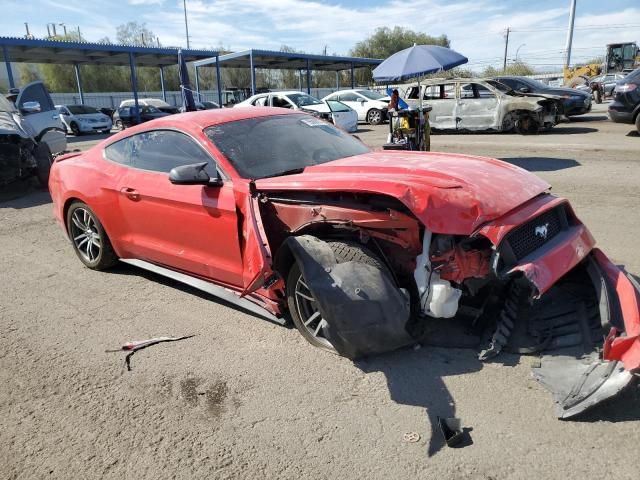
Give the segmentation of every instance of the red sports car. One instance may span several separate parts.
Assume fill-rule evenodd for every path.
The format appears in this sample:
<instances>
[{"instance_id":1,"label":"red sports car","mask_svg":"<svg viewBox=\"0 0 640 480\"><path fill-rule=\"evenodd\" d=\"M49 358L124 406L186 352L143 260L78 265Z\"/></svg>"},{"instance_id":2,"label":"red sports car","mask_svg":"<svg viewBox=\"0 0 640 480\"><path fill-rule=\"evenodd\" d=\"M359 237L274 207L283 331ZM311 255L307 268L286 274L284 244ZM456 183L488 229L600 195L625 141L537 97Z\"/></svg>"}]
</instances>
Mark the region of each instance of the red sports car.
<instances>
[{"instance_id":1,"label":"red sports car","mask_svg":"<svg viewBox=\"0 0 640 480\"><path fill-rule=\"evenodd\" d=\"M371 150L357 139L313 116L272 108L251 108L195 112L162 118L121 132L85 152L58 157L52 167L49 184L56 216L80 260L89 268L103 270L120 261L158 273L203 290L282 324L289 318L310 343L352 358L391 350L418 342L435 342L444 335L448 344L476 345L484 361L505 351L540 355L533 375L554 394L559 417L567 418L621 391L640 367L640 314L637 284L594 247L594 240L566 200L550 195L548 183L517 167L494 159L454 154Z\"/></svg>"}]
</instances>

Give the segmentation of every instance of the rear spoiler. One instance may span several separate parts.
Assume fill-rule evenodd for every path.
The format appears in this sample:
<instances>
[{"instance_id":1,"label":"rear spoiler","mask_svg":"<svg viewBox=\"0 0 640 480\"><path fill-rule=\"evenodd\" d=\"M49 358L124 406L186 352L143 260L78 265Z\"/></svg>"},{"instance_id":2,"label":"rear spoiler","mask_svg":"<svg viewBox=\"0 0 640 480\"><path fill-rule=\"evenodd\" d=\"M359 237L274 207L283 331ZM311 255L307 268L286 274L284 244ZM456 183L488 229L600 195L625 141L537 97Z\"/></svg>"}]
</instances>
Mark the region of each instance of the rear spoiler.
<instances>
[{"instance_id":1,"label":"rear spoiler","mask_svg":"<svg viewBox=\"0 0 640 480\"><path fill-rule=\"evenodd\" d=\"M71 152L67 152L56 156L54 161L57 162L80 156L84 152L78 151L75 151Z\"/></svg>"}]
</instances>

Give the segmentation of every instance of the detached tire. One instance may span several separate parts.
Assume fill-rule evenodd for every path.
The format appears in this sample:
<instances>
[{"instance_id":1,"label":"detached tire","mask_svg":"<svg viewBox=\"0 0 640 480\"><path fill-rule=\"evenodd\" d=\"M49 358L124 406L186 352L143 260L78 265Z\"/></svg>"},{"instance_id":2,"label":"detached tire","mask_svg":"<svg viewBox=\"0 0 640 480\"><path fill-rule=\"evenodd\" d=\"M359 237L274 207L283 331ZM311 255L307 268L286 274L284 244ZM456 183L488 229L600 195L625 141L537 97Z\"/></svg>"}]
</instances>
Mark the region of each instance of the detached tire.
<instances>
[{"instance_id":1,"label":"detached tire","mask_svg":"<svg viewBox=\"0 0 640 480\"><path fill-rule=\"evenodd\" d=\"M117 130L121 131L125 129L125 127L122 121L123 120L116 120L116 121L114 125Z\"/></svg>"},{"instance_id":2,"label":"detached tire","mask_svg":"<svg viewBox=\"0 0 640 480\"><path fill-rule=\"evenodd\" d=\"M48 183L50 171L53 160L49 147L46 143L39 143L34 152L36 163L36 174L39 184L43 187L48 189Z\"/></svg>"},{"instance_id":3,"label":"detached tire","mask_svg":"<svg viewBox=\"0 0 640 480\"><path fill-rule=\"evenodd\" d=\"M294 261L287 276L285 289L289 311L294 324L304 338L314 346L336 353L335 349L323 335L321 323L325 322L321 316L312 293L307 286L297 262ZM370 250L356 242L346 241L333 241L328 243L334 252L337 263L345 263L351 261L367 264L384 271L388 272L387 266Z\"/></svg>"},{"instance_id":4,"label":"detached tire","mask_svg":"<svg viewBox=\"0 0 640 480\"><path fill-rule=\"evenodd\" d=\"M67 230L76 254L83 264L89 268L95 270L103 270L117 264L118 258L102 225L95 214L87 204L78 201L73 203L69 208L66 216Z\"/></svg>"}]
</instances>

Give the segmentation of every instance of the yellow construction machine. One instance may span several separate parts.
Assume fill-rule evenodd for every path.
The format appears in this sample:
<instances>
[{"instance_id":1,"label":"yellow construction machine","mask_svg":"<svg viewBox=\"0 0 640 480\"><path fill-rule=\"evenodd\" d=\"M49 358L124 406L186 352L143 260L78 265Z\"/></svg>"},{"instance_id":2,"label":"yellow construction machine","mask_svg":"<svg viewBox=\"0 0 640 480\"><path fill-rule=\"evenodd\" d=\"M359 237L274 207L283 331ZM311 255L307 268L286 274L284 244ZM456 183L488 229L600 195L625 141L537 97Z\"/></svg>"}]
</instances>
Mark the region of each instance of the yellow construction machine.
<instances>
[{"instance_id":1,"label":"yellow construction machine","mask_svg":"<svg viewBox=\"0 0 640 480\"><path fill-rule=\"evenodd\" d=\"M572 67L565 67L563 71L564 81L564 85L572 87L602 73L612 73L630 70L640 67L640 51L636 42L620 43L608 44L604 64L594 63Z\"/></svg>"}]
</instances>

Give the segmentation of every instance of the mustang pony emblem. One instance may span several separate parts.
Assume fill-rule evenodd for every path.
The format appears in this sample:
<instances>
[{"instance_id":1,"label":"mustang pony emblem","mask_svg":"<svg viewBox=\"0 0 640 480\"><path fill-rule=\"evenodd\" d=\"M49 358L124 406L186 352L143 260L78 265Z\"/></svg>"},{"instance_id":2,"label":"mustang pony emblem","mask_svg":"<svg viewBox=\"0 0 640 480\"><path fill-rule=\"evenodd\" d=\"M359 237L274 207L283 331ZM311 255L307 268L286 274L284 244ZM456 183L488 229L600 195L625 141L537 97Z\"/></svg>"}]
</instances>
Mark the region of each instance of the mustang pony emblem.
<instances>
[{"instance_id":1,"label":"mustang pony emblem","mask_svg":"<svg viewBox=\"0 0 640 480\"><path fill-rule=\"evenodd\" d=\"M537 226L534 232L535 236L541 237L542 239L546 239L548 234L548 229L549 223L545 223L547 224Z\"/></svg>"}]
</instances>

